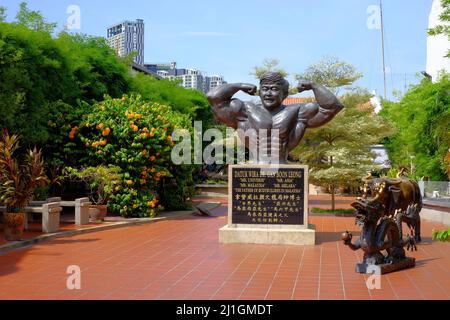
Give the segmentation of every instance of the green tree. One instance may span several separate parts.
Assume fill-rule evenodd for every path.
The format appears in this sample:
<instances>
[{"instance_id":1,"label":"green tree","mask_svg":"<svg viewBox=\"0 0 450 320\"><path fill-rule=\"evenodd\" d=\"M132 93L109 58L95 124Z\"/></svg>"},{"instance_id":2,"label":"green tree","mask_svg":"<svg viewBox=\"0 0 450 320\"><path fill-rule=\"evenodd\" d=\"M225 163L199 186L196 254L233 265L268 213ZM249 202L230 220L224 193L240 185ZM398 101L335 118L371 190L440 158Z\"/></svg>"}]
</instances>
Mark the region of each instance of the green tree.
<instances>
[{"instance_id":1,"label":"green tree","mask_svg":"<svg viewBox=\"0 0 450 320\"><path fill-rule=\"evenodd\" d=\"M53 134L62 128L55 129L48 124L57 123L62 119L67 122L71 121L71 115L76 113L79 101L93 102L102 100L105 94L117 98L128 92L131 84L131 78L127 63L116 57L103 38L61 33L55 40L47 31L32 30L22 25L13 23L0 23L0 98L0 110L3 115L0 121L0 125L22 135L24 145L30 147L35 144L45 145L52 148L47 142L58 140ZM54 105L65 105L63 113ZM50 162L52 157L46 157Z\"/></svg>"},{"instance_id":2,"label":"green tree","mask_svg":"<svg viewBox=\"0 0 450 320\"><path fill-rule=\"evenodd\" d=\"M282 68L277 66L279 65L279 59L269 58L263 60L262 66L255 66L252 72L250 72L250 75L253 75L258 81L265 73L270 72L277 72L281 74L285 78L290 74ZM297 89L294 87L290 86L289 90L289 94L294 94L298 93Z\"/></svg>"},{"instance_id":3,"label":"green tree","mask_svg":"<svg viewBox=\"0 0 450 320\"><path fill-rule=\"evenodd\" d=\"M307 131L302 143L290 154L302 163L308 164L310 168L310 182L330 190L332 197L332 210L335 210L335 189L339 186L355 188L359 185L361 178L368 171L375 169L374 160L375 156L369 146L377 143L393 132L392 126L385 120L375 114L371 108L367 108L368 102L371 96L366 90L356 89L341 97L341 101L345 107L333 120L326 125L317 129Z\"/></svg>"},{"instance_id":4,"label":"green tree","mask_svg":"<svg viewBox=\"0 0 450 320\"><path fill-rule=\"evenodd\" d=\"M1 7L0 5L0 22L4 22L6 19L6 9L5 7Z\"/></svg>"},{"instance_id":5,"label":"green tree","mask_svg":"<svg viewBox=\"0 0 450 320\"><path fill-rule=\"evenodd\" d=\"M105 94L117 98L128 92L131 86L132 77L129 73L128 61L120 58L116 56L111 48L107 44L105 38L78 34L72 35L66 32L61 32L55 40L55 42L68 64L76 85L72 90L76 90L76 95L79 99L89 101L98 101L102 100Z\"/></svg>"},{"instance_id":6,"label":"green tree","mask_svg":"<svg viewBox=\"0 0 450 320\"><path fill-rule=\"evenodd\" d=\"M2 115L0 122L0 126L9 128L14 133L21 134L23 143L27 148L35 144L44 144L49 138L47 130L47 117L50 103L59 100L74 101L76 96L76 85L73 80L68 62L64 57L55 42L48 33L44 32L31 30L23 26L9 23L0 23L0 111Z\"/></svg>"},{"instance_id":7,"label":"green tree","mask_svg":"<svg viewBox=\"0 0 450 320\"><path fill-rule=\"evenodd\" d=\"M153 77L141 73L136 75L132 80L131 92L140 94L145 100L157 102L171 106L174 110L187 115L193 120L202 121L204 130L213 124L213 117L211 109L205 95L201 92L197 90L187 89L179 86L179 82L170 80L158 80Z\"/></svg>"},{"instance_id":8,"label":"green tree","mask_svg":"<svg viewBox=\"0 0 450 320\"><path fill-rule=\"evenodd\" d=\"M385 144L388 150L390 159L396 167L409 167L412 160L415 167L414 178L428 177L432 180L438 181L447 179L445 158L450 147L450 78L449 74L444 74L437 83L425 79L419 84L411 88L398 103L384 101L380 115L393 122L397 129L396 134L388 139Z\"/></svg>"},{"instance_id":9,"label":"green tree","mask_svg":"<svg viewBox=\"0 0 450 320\"><path fill-rule=\"evenodd\" d=\"M269 58L268 58L263 60L262 66L255 66L250 74L254 76L255 76L255 78L259 80L262 76L264 74L268 72L279 72L283 77L287 77L288 73L283 69L277 66L279 65L279 59Z\"/></svg>"},{"instance_id":10,"label":"green tree","mask_svg":"<svg viewBox=\"0 0 450 320\"><path fill-rule=\"evenodd\" d=\"M20 2L19 10L16 16L17 23L26 27L33 30L42 31L48 33L52 33L58 24L54 23L48 23L39 11L33 11L29 9L26 2Z\"/></svg>"},{"instance_id":11,"label":"green tree","mask_svg":"<svg viewBox=\"0 0 450 320\"><path fill-rule=\"evenodd\" d=\"M441 14L440 19L444 24L436 26L435 28L429 29L428 33L432 36L440 35L444 35L447 36L450 42L450 0L442 0L441 4L444 10ZM450 57L450 49L446 57Z\"/></svg>"},{"instance_id":12,"label":"green tree","mask_svg":"<svg viewBox=\"0 0 450 320\"><path fill-rule=\"evenodd\" d=\"M446 173L448 177L449 180L450 178L450 147L447 153L447 154L444 159L444 163L446 167Z\"/></svg>"},{"instance_id":13,"label":"green tree","mask_svg":"<svg viewBox=\"0 0 450 320\"><path fill-rule=\"evenodd\" d=\"M304 72L295 76L297 80L303 79L307 79L323 85L328 88L336 94L339 93L339 88L344 88L349 86L362 77L362 73L358 72L354 66L333 56L328 56L309 66L307 68Z\"/></svg>"}]
</instances>

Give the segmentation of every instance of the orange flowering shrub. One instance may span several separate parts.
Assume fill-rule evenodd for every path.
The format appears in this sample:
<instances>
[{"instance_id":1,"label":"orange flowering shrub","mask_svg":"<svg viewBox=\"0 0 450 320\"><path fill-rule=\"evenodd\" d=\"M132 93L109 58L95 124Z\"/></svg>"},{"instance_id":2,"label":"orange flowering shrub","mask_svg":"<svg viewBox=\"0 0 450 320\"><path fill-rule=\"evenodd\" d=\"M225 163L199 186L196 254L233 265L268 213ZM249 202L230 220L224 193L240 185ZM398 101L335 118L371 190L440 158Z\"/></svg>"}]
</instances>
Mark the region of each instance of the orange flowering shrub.
<instances>
[{"instance_id":1,"label":"orange flowering shrub","mask_svg":"<svg viewBox=\"0 0 450 320\"><path fill-rule=\"evenodd\" d=\"M109 204L111 210L125 216L133 217L138 216L153 216L165 205L176 207L171 200L170 196L179 197L179 192L166 192L163 182L166 178L170 185L177 185L184 186L182 192L185 197L189 196L186 180L192 179L192 169L187 166L174 166L171 160L171 151L174 145L171 136L175 127L188 129L192 128L190 117L173 111L169 106L153 103L147 103L138 96L124 97L120 99L109 98L93 106L92 111L84 117L82 122L73 134L77 137L85 149L88 156L86 160L92 164L111 164L121 168L124 185L123 189L112 197Z\"/></svg>"},{"instance_id":2,"label":"orange flowering shrub","mask_svg":"<svg viewBox=\"0 0 450 320\"><path fill-rule=\"evenodd\" d=\"M78 126L73 126L75 127L72 127L70 132L69 135L69 139L73 140L76 133L78 129Z\"/></svg>"}]
</instances>

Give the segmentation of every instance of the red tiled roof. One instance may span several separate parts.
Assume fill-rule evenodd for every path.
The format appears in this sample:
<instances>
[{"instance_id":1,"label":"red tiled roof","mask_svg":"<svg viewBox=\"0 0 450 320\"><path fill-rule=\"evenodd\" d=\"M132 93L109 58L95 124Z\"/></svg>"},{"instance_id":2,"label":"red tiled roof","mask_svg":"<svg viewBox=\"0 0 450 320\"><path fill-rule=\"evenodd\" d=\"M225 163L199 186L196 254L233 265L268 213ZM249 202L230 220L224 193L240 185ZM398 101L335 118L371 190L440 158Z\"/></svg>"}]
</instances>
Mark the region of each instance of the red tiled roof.
<instances>
[{"instance_id":1,"label":"red tiled roof","mask_svg":"<svg viewBox=\"0 0 450 320\"><path fill-rule=\"evenodd\" d=\"M372 101L367 101L369 102L359 104L356 108L361 111L367 110L374 111L374 107L372 103L370 102Z\"/></svg>"},{"instance_id":2,"label":"red tiled roof","mask_svg":"<svg viewBox=\"0 0 450 320\"><path fill-rule=\"evenodd\" d=\"M283 102L284 105L291 105L295 104L306 103L314 101L314 98L312 97L287 97Z\"/></svg>"},{"instance_id":3,"label":"red tiled roof","mask_svg":"<svg viewBox=\"0 0 450 320\"><path fill-rule=\"evenodd\" d=\"M291 105L296 104L307 103L315 101L316 100L312 97L299 97L291 96L286 98L283 102L284 105ZM356 106L356 108L362 111L365 110L369 110L374 111L374 107L370 100L365 103L362 103Z\"/></svg>"}]
</instances>

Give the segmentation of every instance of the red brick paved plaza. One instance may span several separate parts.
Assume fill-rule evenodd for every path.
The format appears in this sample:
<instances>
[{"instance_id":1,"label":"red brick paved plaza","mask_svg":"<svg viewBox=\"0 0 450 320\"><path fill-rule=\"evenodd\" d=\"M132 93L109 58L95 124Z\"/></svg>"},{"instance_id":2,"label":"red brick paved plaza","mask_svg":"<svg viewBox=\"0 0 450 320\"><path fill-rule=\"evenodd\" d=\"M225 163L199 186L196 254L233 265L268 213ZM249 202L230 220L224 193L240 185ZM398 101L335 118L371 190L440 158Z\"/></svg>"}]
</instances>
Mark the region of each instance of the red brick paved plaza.
<instances>
[{"instance_id":1,"label":"red brick paved plaza","mask_svg":"<svg viewBox=\"0 0 450 320\"><path fill-rule=\"evenodd\" d=\"M218 229L226 224L226 202L214 211L218 217L202 217L190 216L148 224L60 238L0 255L0 299L221 299L446 299L450 299L450 244L431 241L431 229L445 226L423 221L423 241L416 252L407 254L416 258L417 267L381 276L381 289L369 290L366 285L367 276L354 273L355 264L361 260L362 252L354 252L344 246L339 239L342 231L349 230L357 237L359 230L352 217L312 216L310 222L316 225L316 246L224 245L218 244ZM81 269L81 290L67 290L66 285L66 270L69 265L78 265ZM316 197L310 200L310 207L319 207L327 204L324 198ZM340 207L347 208L349 201L341 199ZM207 199L213 201L224 199Z\"/></svg>"}]
</instances>

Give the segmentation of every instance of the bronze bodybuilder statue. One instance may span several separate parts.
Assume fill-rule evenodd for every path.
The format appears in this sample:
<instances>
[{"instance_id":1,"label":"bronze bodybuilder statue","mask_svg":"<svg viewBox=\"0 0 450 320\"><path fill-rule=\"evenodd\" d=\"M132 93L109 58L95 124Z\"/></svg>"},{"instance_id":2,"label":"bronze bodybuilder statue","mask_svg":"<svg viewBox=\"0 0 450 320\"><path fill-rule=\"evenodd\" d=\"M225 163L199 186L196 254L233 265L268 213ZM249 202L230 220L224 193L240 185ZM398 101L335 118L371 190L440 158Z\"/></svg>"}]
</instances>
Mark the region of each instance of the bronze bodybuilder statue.
<instances>
[{"instance_id":1,"label":"bronze bodybuilder statue","mask_svg":"<svg viewBox=\"0 0 450 320\"><path fill-rule=\"evenodd\" d=\"M343 107L334 94L323 86L306 80L301 80L297 86L298 92L313 90L317 102L304 104L296 104L287 106L283 105L284 99L288 96L289 84L280 73L270 72L263 75L260 80L260 88L259 95L262 103L244 102L233 97L237 92L242 91L251 95L255 95L257 91L256 85L241 83L225 84L210 91L207 96L217 120L235 129L240 129L240 138L244 141L247 147L248 143L241 133L252 129L256 131L256 137L259 153L265 149L268 155L271 149L278 153L279 164L287 163L288 153L299 144L307 128L317 128L329 122ZM278 136L270 138L261 136L260 128L266 130L269 137L272 130L278 130ZM267 163L264 159L258 158L258 163Z\"/></svg>"}]
</instances>

